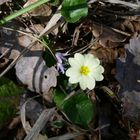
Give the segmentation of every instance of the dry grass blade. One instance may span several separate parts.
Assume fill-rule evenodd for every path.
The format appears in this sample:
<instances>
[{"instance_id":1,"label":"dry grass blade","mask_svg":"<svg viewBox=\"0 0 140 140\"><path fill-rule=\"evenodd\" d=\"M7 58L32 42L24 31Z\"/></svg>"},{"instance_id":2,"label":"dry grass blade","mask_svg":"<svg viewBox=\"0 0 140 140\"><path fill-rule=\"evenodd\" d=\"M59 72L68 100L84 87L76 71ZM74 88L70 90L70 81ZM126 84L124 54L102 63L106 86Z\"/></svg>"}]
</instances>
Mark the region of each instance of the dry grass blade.
<instances>
[{"instance_id":1,"label":"dry grass blade","mask_svg":"<svg viewBox=\"0 0 140 140\"><path fill-rule=\"evenodd\" d=\"M107 86L103 86L101 87L104 91L105 92L111 97L114 97L115 96L114 92L112 92Z\"/></svg>"},{"instance_id":2,"label":"dry grass blade","mask_svg":"<svg viewBox=\"0 0 140 140\"><path fill-rule=\"evenodd\" d=\"M74 138L82 134L83 133L69 133L59 136L50 138L47 140L69 140Z\"/></svg>"},{"instance_id":3,"label":"dry grass blade","mask_svg":"<svg viewBox=\"0 0 140 140\"><path fill-rule=\"evenodd\" d=\"M133 9L139 9L140 7L140 5L131 3L129 2L122 1L120 0L106 0L104 1L109 2L115 4L119 4L129 7Z\"/></svg>"},{"instance_id":4,"label":"dry grass blade","mask_svg":"<svg viewBox=\"0 0 140 140\"><path fill-rule=\"evenodd\" d=\"M26 106L26 103L29 101L26 101L22 106L20 112L21 119L22 125L26 133L28 133L30 131L30 127L29 126L26 122L26 108L25 110Z\"/></svg>"},{"instance_id":5,"label":"dry grass blade","mask_svg":"<svg viewBox=\"0 0 140 140\"><path fill-rule=\"evenodd\" d=\"M9 49L7 49L4 53L0 55L0 59L6 55L9 51Z\"/></svg>"},{"instance_id":6,"label":"dry grass blade","mask_svg":"<svg viewBox=\"0 0 140 140\"><path fill-rule=\"evenodd\" d=\"M56 12L52 17L43 31L40 33L39 37L43 35L51 29L52 27L57 25L58 24L60 23L58 22L61 18L62 17L59 11L61 7L62 6L59 6ZM62 22L63 22L63 21L62 20Z\"/></svg>"},{"instance_id":7,"label":"dry grass blade","mask_svg":"<svg viewBox=\"0 0 140 140\"><path fill-rule=\"evenodd\" d=\"M88 3L89 4L91 4L97 1L98 0L89 0Z\"/></svg>"},{"instance_id":8,"label":"dry grass blade","mask_svg":"<svg viewBox=\"0 0 140 140\"><path fill-rule=\"evenodd\" d=\"M11 1L13 0L0 0L0 5L1 5L7 2Z\"/></svg>"},{"instance_id":9,"label":"dry grass blade","mask_svg":"<svg viewBox=\"0 0 140 140\"><path fill-rule=\"evenodd\" d=\"M24 140L35 140L39 134L42 129L53 114L55 112L55 108L54 108L50 109L51 110L46 109L43 111L38 119L31 130L27 135Z\"/></svg>"},{"instance_id":10,"label":"dry grass blade","mask_svg":"<svg viewBox=\"0 0 140 140\"><path fill-rule=\"evenodd\" d=\"M130 34L117 29L113 28L111 28L112 30L123 35L130 37L132 35Z\"/></svg>"}]
</instances>

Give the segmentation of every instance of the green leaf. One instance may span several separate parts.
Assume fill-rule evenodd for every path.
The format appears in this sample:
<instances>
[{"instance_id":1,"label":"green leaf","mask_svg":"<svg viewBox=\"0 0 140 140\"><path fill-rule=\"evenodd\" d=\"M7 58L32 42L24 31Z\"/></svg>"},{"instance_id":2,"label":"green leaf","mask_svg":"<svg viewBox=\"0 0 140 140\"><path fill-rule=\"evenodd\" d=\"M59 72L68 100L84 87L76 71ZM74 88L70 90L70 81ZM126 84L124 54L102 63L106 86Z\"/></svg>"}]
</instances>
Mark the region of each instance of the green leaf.
<instances>
[{"instance_id":1,"label":"green leaf","mask_svg":"<svg viewBox=\"0 0 140 140\"><path fill-rule=\"evenodd\" d=\"M46 48L46 49L43 54L43 58L45 61L47 66L50 67L55 65L56 63L56 61L49 50ZM51 41L49 39L47 36L44 36L41 38L44 43L50 48L50 50L53 50Z\"/></svg>"},{"instance_id":2,"label":"green leaf","mask_svg":"<svg viewBox=\"0 0 140 140\"><path fill-rule=\"evenodd\" d=\"M6 78L2 77L1 79L0 77L0 101L2 97L9 97L19 95L19 92L20 94L23 90L23 88L19 87L14 84L15 83L10 80Z\"/></svg>"},{"instance_id":3,"label":"green leaf","mask_svg":"<svg viewBox=\"0 0 140 140\"><path fill-rule=\"evenodd\" d=\"M64 102L63 107L63 109L65 113L72 122L79 125L83 126L84 128L88 128L88 124L90 123L93 118L94 114L94 106L93 104L84 93L78 93L76 94Z\"/></svg>"},{"instance_id":4,"label":"green leaf","mask_svg":"<svg viewBox=\"0 0 140 140\"><path fill-rule=\"evenodd\" d=\"M14 110L13 106L10 101L6 100L8 101L1 102L0 105L0 130L4 124L8 122L7 121L13 117L16 113L16 110Z\"/></svg>"},{"instance_id":5,"label":"green leaf","mask_svg":"<svg viewBox=\"0 0 140 140\"><path fill-rule=\"evenodd\" d=\"M0 130L4 124L8 122L8 120L9 120L16 114L17 108L17 107L19 104L20 93L23 92L23 88L17 87L13 82L8 79L3 77L4 78L0 78Z\"/></svg>"},{"instance_id":6,"label":"green leaf","mask_svg":"<svg viewBox=\"0 0 140 140\"><path fill-rule=\"evenodd\" d=\"M53 121L52 123L51 121L51 126L55 128L62 128L64 126L64 122L62 121Z\"/></svg>"},{"instance_id":7,"label":"green leaf","mask_svg":"<svg viewBox=\"0 0 140 140\"><path fill-rule=\"evenodd\" d=\"M63 91L59 89L55 89L54 92L54 99L53 97L55 104L56 102L56 106L59 108L62 108L63 103L66 96L67 95L63 92L61 92Z\"/></svg>"},{"instance_id":8,"label":"green leaf","mask_svg":"<svg viewBox=\"0 0 140 140\"><path fill-rule=\"evenodd\" d=\"M63 15L66 20L67 21L71 23L75 23L75 22L79 21L80 18L83 17L87 16L88 12L88 6L86 0L64 0L62 6L61 10L61 14Z\"/></svg>"}]
</instances>

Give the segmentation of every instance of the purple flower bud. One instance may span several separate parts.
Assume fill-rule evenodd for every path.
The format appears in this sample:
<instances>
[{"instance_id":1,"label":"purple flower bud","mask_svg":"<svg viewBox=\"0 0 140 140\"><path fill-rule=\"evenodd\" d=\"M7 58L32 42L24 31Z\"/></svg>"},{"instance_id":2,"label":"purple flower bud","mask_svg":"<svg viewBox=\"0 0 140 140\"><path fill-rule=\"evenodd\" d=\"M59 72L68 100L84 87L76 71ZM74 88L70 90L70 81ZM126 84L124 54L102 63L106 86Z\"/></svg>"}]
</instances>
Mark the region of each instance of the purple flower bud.
<instances>
[{"instance_id":1,"label":"purple flower bud","mask_svg":"<svg viewBox=\"0 0 140 140\"><path fill-rule=\"evenodd\" d=\"M66 60L65 55L66 57L67 53L63 53L57 52L55 55L57 59L57 70L63 73L64 75L65 70L64 72L65 69L63 64L63 60L64 62Z\"/></svg>"}]
</instances>

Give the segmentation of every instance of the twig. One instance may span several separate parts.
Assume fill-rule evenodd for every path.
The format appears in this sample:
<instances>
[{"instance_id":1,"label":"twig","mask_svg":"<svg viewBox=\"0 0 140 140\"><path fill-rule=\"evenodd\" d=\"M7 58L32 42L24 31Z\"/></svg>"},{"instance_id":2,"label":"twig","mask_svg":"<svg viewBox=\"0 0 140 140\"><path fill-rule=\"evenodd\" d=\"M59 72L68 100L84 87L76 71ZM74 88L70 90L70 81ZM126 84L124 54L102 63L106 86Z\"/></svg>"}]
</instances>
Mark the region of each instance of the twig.
<instances>
[{"instance_id":1,"label":"twig","mask_svg":"<svg viewBox=\"0 0 140 140\"><path fill-rule=\"evenodd\" d=\"M132 35L130 34L117 29L113 28L111 28L112 30L123 35L130 37Z\"/></svg>"},{"instance_id":2,"label":"twig","mask_svg":"<svg viewBox=\"0 0 140 140\"><path fill-rule=\"evenodd\" d=\"M124 5L131 8L135 9L139 9L140 7L140 5L131 3L129 2L127 2L119 0L106 0L104 1L109 2L115 4L119 4Z\"/></svg>"},{"instance_id":3,"label":"twig","mask_svg":"<svg viewBox=\"0 0 140 140\"><path fill-rule=\"evenodd\" d=\"M50 138L47 140L69 140L74 138L82 134L83 133L69 133L59 136Z\"/></svg>"}]
</instances>

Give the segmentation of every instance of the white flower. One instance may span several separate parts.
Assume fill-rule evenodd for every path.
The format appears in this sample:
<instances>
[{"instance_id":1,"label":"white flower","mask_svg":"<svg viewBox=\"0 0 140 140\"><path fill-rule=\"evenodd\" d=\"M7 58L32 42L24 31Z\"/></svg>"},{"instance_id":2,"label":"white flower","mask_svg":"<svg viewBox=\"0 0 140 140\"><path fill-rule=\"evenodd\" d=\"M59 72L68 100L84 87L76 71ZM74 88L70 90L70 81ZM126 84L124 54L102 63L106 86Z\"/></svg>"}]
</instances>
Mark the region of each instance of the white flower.
<instances>
[{"instance_id":1,"label":"white flower","mask_svg":"<svg viewBox=\"0 0 140 140\"><path fill-rule=\"evenodd\" d=\"M74 56L74 58L69 58L68 61L71 66L66 72L66 74L69 78L69 81L71 84L78 83L80 84L81 89L85 90L87 88L91 90L92 89L95 87L95 81L102 81L104 77L103 77L102 73L104 72L104 68L100 65L100 63L99 59L95 57L91 54L87 54L83 55L79 53L76 53Z\"/></svg>"}]
</instances>

